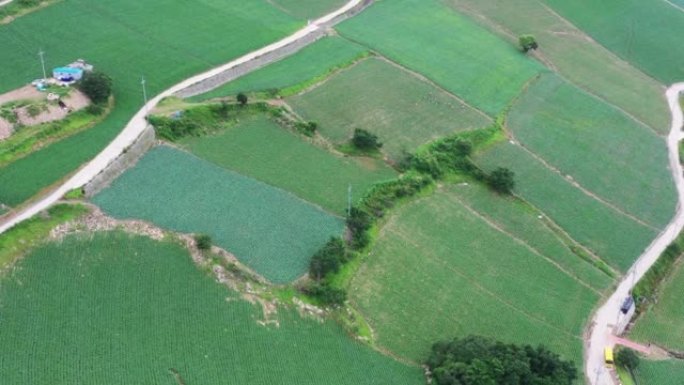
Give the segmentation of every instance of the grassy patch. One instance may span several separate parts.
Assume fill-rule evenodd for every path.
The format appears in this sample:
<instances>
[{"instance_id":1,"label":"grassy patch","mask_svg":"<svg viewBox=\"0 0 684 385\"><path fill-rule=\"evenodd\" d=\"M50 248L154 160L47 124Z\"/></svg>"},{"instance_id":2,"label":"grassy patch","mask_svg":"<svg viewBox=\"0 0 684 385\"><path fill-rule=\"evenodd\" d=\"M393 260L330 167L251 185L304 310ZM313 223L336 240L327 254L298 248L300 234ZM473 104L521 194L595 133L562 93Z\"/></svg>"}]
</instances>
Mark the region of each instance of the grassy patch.
<instances>
[{"instance_id":1,"label":"grassy patch","mask_svg":"<svg viewBox=\"0 0 684 385\"><path fill-rule=\"evenodd\" d=\"M157 147L140 160L136 167L126 173L92 200L106 212L118 218L138 218L151 221L163 227L187 233L204 233L210 235L216 244L235 254L242 262L273 282L284 283L294 280L306 271L309 259L331 236L341 234L344 226L341 220L283 191L219 167L184 152L165 147Z\"/></svg>"},{"instance_id":2,"label":"grassy patch","mask_svg":"<svg viewBox=\"0 0 684 385\"><path fill-rule=\"evenodd\" d=\"M608 50L591 39L583 32L546 7L542 6L535 0L522 0L504 2L496 0L448 0L450 5L501 36L513 44L517 44L518 35L533 33L540 47L533 55L577 85L626 110L660 133L665 134L669 131L669 114L662 85L653 79L618 58ZM592 3L590 10L597 5Z\"/></svg>"},{"instance_id":3,"label":"grassy patch","mask_svg":"<svg viewBox=\"0 0 684 385\"><path fill-rule=\"evenodd\" d=\"M676 385L684 382L684 363L680 360L655 361L645 360L641 360L636 376L640 384L659 385Z\"/></svg>"},{"instance_id":4,"label":"grassy patch","mask_svg":"<svg viewBox=\"0 0 684 385\"><path fill-rule=\"evenodd\" d=\"M186 138L179 143L198 156L221 166L292 192L303 199L319 205L338 214L343 214L347 209L348 187L352 186L352 204L356 203L374 183L395 178L397 174L382 162L373 159L344 157L338 156L304 141L298 136L287 131L263 115L242 118L238 123L213 135Z\"/></svg>"},{"instance_id":5,"label":"grassy patch","mask_svg":"<svg viewBox=\"0 0 684 385\"><path fill-rule=\"evenodd\" d=\"M339 37L326 37L304 48L295 54L268 66L241 77L207 93L190 98L194 101L201 101L213 98L235 95L240 92L252 93L257 92L267 92L272 94L289 95L296 93L309 86L323 80L334 71L352 64L356 60L368 54L367 50L361 46Z\"/></svg>"},{"instance_id":6,"label":"grassy patch","mask_svg":"<svg viewBox=\"0 0 684 385\"><path fill-rule=\"evenodd\" d=\"M257 320L262 318L261 307L238 299L238 294L216 283L213 277L198 270L185 250L172 242L158 243L146 238L117 233L98 233L83 237L69 237L62 242L42 247L20 262L19 268L0 282L0 301L3 305L3 327L0 335L3 381L12 384L29 383L37 385L53 384L56 373L75 382L104 384L135 383L142 379L157 384L175 384L173 370L188 384L296 384L311 385L325 383L357 385L374 384L418 385L424 383L421 369L404 365L348 338L344 331L332 321L322 322L301 318L295 311L280 308L274 318L279 321L279 327L258 325Z\"/></svg>"},{"instance_id":7,"label":"grassy patch","mask_svg":"<svg viewBox=\"0 0 684 385\"><path fill-rule=\"evenodd\" d=\"M318 121L320 133L339 145L346 142L351 138L355 128L362 128L378 136L383 145L382 151L390 155L393 159L398 160L405 151L412 152L422 144L457 131L480 128L488 125L492 122L481 114L444 92L400 69L380 59L370 58L336 75L321 85L305 93L286 99L304 119Z\"/></svg>"},{"instance_id":8,"label":"grassy patch","mask_svg":"<svg viewBox=\"0 0 684 385\"><path fill-rule=\"evenodd\" d=\"M447 190L440 190L430 197L419 199L398 209L382 229L367 261L352 282L350 290L354 302L368 318L377 333L380 344L403 356L417 360L422 359L434 341L473 333L492 336L503 341L533 343L542 342L565 357L579 361L581 354L581 333L583 324L597 298L595 294L506 235L496 231L466 209Z\"/></svg>"},{"instance_id":9,"label":"grassy patch","mask_svg":"<svg viewBox=\"0 0 684 385\"><path fill-rule=\"evenodd\" d=\"M54 206L47 211L45 215L39 215L31 219L20 223L0 236L0 270L13 262L18 257L24 254L29 250L44 242L53 227L59 224L76 218L88 211L84 206L63 204Z\"/></svg>"},{"instance_id":10,"label":"grassy patch","mask_svg":"<svg viewBox=\"0 0 684 385\"><path fill-rule=\"evenodd\" d=\"M437 0L394 0L377 2L361 14L339 25L338 29L342 35L364 44L393 60L424 75L477 108L494 117L517 95L524 84L540 70L541 66L525 56L512 44L508 44L465 17L454 12Z\"/></svg>"},{"instance_id":11,"label":"grassy patch","mask_svg":"<svg viewBox=\"0 0 684 385\"><path fill-rule=\"evenodd\" d=\"M665 84L670 84L684 79L684 63L680 60L684 55L684 47L681 43L681 36L684 36L684 13L664 1L656 0L607 0L600 3L590 0L569 1L563 0L543 0L556 11L590 35L600 43L626 60L632 63Z\"/></svg>"},{"instance_id":12,"label":"grassy patch","mask_svg":"<svg viewBox=\"0 0 684 385\"><path fill-rule=\"evenodd\" d=\"M542 76L518 100L508 115L507 123L514 136L525 146L565 174L570 176L580 184L600 197L657 228L664 227L672 217L676 202L675 188L668 167L669 163L665 141L643 126L638 124L614 108L584 93L555 76Z\"/></svg>"},{"instance_id":13,"label":"grassy patch","mask_svg":"<svg viewBox=\"0 0 684 385\"><path fill-rule=\"evenodd\" d=\"M547 215L577 241L592 250L612 266L625 271L657 234L655 230L642 225L632 219L617 212L574 187L571 182L548 169L518 146L507 143L502 143L478 155L476 162L488 171L503 165L515 172L516 187L515 192Z\"/></svg>"}]
</instances>

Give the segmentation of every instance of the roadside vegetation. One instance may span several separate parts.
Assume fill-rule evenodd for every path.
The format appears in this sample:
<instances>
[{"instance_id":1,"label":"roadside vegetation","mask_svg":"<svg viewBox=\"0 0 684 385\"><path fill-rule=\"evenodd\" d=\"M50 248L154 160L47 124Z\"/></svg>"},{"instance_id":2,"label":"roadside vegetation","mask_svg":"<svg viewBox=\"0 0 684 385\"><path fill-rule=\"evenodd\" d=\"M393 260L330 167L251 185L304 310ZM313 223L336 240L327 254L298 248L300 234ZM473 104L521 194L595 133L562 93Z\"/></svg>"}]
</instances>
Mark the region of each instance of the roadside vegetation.
<instances>
[{"instance_id":1,"label":"roadside vegetation","mask_svg":"<svg viewBox=\"0 0 684 385\"><path fill-rule=\"evenodd\" d=\"M15 19L28 13L32 12L59 0L15 0L3 6L0 6L0 25L9 23Z\"/></svg>"}]
</instances>

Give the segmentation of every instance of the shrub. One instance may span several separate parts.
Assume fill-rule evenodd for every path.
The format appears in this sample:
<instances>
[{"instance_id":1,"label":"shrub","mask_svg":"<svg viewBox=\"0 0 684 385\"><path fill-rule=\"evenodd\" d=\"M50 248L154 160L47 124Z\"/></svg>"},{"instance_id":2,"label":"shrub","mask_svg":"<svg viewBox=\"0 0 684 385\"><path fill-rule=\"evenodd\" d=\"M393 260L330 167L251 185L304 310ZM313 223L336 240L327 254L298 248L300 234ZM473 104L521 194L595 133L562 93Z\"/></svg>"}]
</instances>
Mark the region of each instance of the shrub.
<instances>
[{"instance_id":1,"label":"shrub","mask_svg":"<svg viewBox=\"0 0 684 385\"><path fill-rule=\"evenodd\" d=\"M323 305L336 307L342 305L346 301L347 297L347 292L343 289L335 288L326 283L320 283L316 282L307 287L306 292L309 295L319 300Z\"/></svg>"},{"instance_id":2,"label":"shrub","mask_svg":"<svg viewBox=\"0 0 684 385\"><path fill-rule=\"evenodd\" d=\"M536 50L538 47L538 43L536 42L536 38L532 35L521 35L519 38L519 43L523 51L526 53L531 50Z\"/></svg>"},{"instance_id":3,"label":"shrub","mask_svg":"<svg viewBox=\"0 0 684 385\"><path fill-rule=\"evenodd\" d=\"M510 170L506 168L499 167L492 172L487 178L487 182L490 187L499 193L510 194L515 186L514 173Z\"/></svg>"},{"instance_id":4,"label":"shrub","mask_svg":"<svg viewBox=\"0 0 684 385\"><path fill-rule=\"evenodd\" d=\"M91 104L86 107L86 112L92 115L97 116L101 115L104 111L104 107L100 104Z\"/></svg>"},{"instance_id":5,"label":"shrub","mask_svg":"<svg viewBox=\"0 0 684 385\"><path fill-rule=\"evenodd\" d=\"M358 149L366 151L374 150L378 150L382 147L382 143L379 141L377 136L363 129L357 128L354 132L352 139L352 144Z\"/></svg>"},{"instance_id":6,"label":"shrub","mask_svg":"<svg viewBox=\"0 0 684 385\"><path fill-rule=\"evenodd\" d=\"M210 250L212 246L212 239L209 235L205 234L198 234L194 236L194 240L197 248L203 251Z\"/></svg>"},{"instance_id":7,"label":"shrub","mask_svg":"<svg viewBox=\"0 0 684 385\"><path fill-rule=\"evenodd\" d=\"M338 272L343 263L347 262L347 252L346 247L341 238L333 237L311 258L309 269L309 276L313 279L320 281L329 274Z\"/></svg>"},{"instance_id":8,"label":"shrub","mask_svg":"<svg viewBox=\"0 0 684 385\"><path fill-rule=\"evenodd\" d=\"M637 368L640 362L639 356L632 350L626 348L622 348L617 352L616 359L616 364L630 371L632 371Z\"/></svg>"},{"instance_id":9,"label":"shrub","mask_svg":"<svg viewBox=\"0 0 684 385\"><path fill-rule=\"evenodd\" d=\"M242 106L246 105L248 102L248 96L245 94L241 92L242 93L238 93L237 98L238 103Z\"/></svg>"}]
</instances>

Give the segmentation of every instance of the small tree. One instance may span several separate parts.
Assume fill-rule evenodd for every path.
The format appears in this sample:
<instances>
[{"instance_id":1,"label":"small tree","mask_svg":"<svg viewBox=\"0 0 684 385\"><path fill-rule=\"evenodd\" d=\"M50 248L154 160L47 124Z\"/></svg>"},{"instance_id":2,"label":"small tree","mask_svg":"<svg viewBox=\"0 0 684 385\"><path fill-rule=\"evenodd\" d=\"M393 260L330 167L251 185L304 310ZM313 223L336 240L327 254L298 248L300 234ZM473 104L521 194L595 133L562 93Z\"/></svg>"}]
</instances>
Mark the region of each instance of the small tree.
<instances>
[{"instance_id":1,"label":"small tree","mask_svg":"<svg viewBox=\"0 0 684 385\"><path fill-rule=\"evenodd\" d=\"M361 150L376 150L382 147L383 144L379 141L377 136L363 129L358 128L354 130L354 133L352 138L352 142L355 147Z\"/></svg>"},{"instance_id":2,"label":"small tree","mask_svg":"<svg viewBox=\"0 0 684 385\"><path fill-rule=\"evenodd\" d=\"M519 43L524 52L526 53L531 50L535 50L538 48L538 44L535 37L532 35L521 35L519 38Z\"/></svg>"},{"instance_id":3,"label":"small tree","mask_svg":"<svg viewBox=\"0 0 684 385\"><path fill-rule=\"evenodd\" d=\"M210 249L212 245L212 240L210 236L206 234L198 234L194 236L194 238L196 245L199 250L205 251Z\"/></svg>"},{"instance_id":4,"label":"small tree","mask_svg":"<svg viewBox=\"0 0 684 385\"><path fill-rule=\"evenodd\" d=\"M241 92L242 93L238 93L237 98L238 103L243 106L247 104L248 102L248 96L245 94Z\"/></svg>"},{"instance_id":5,"label":"small tree","mask_svg":"<svg viewBox=\"0 0 684 385\"><path fill-rule=\"evenodd\" d=\"M616 357L616 361L617 365L621 366L627 369L631 372L638 367L640 360L637 354L631 349L623 348L618 351Z\"/></svg>"},{"instance_id":6,"label":"small tree","mask_svg":"<svg viewBox=\"0 0 684 385\"><path fill-rule=\"evenodd\" d=\"M347 298L347 294L345 290L341 289L335 288L326 283L315 283L306 288L306 292L313 297L317 298L323 305L332 306L337 306L341 305L345 302Z\"/></svg>"},{"instance_id":7,"label":"small tree","mask_svg":"<svg viewBox=\"0 0 684 385\"><path fill-rule=\"evenodd\" d=\"M339 238L332 237L311 259L309 270L309 276L313 279L319 281L331 273L336 273L347 259L346 254L346 248L344 242Z\"/></svg>"},{"instance_id":8,"label":"small tree","mask_svg":"<svg viewBox=\"0 0 684 385\"><path fill-rule=\"evenodd\" d=\"M506 168L499 167L492 172L487 178L487 182L491 188L500 193L507 194L511 193L515 185L514 177L514 173L510 170Z\"/></svg>"},{"instance_id":9,"label":"small tree","mask_svg":"<svg viewBox=\"0 0 684 385\"><path fill-rule=\"evenodd\" d=\"M107 75L98 71L94 71L90 72L85 72L77 87L87 96L88 96L93 103L98 104L106 103L109 97L112 93L112 79Z\"/></svg>"}]
</instances>

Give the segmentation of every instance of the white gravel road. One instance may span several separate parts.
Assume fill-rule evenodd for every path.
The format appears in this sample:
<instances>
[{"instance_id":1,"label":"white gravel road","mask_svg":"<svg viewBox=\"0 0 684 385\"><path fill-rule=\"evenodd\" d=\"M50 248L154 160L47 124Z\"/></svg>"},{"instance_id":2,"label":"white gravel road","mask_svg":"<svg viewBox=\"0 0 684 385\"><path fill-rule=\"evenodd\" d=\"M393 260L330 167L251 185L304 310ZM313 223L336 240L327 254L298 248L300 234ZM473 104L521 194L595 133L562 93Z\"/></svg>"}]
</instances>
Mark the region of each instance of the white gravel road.
<instances>
[{"instance_id":1,"label":"white gravel road","mask_svg":"<svg viewBox=\"0 0 684 385\"><path fill-rule=\"evenodd\" d=\"M668 89L666 95L672 115L672 125L667 141L671 171L677 188L678 196L678 202L676 214L670 223L648 247L627 272L616 290L594 315L589 325L591 332L589 340L585 342L585 374L590 385L617 385L604 365L603 351L606 346L613 346L609 337L613 331L616 324L624 324L627 320L621 318L620 308L624 300L629 294L635 284L657 260L664 250L677 236L684 226L684 211L682 207L684 200L684 181L682 168L679 157L679 141L683 139L682 128L684 121L682 110L679 101L680 93L684 92L684 83L678 83Z\"/></svg>"},{"instance_id":2,"label":"white gravel road","mask_svg":"<svg viewBox=\"0 0 684 385\"><path fill-rule=\"evenodd\" d=\"M291 35L281 40L245 55L226 64L185 80L156 96L138 111L121 132L107 147L92 160L84 166L74 175L48 195L31 204L12 216L0 225L0 235L17 224L31 217L48 208L56 202L67 192L75 188L79 188L86 184L122 153L124 149L134 142L137 137L143 132L147 124L145 118L147 111L151 111L160 100L198 82L214 76L236 66L252 60L260 56L290 44L318 30L320 26L359 5L364 0L351 0L341 8L312 22L308 25Z\"/></svg>"}]
</instances>

